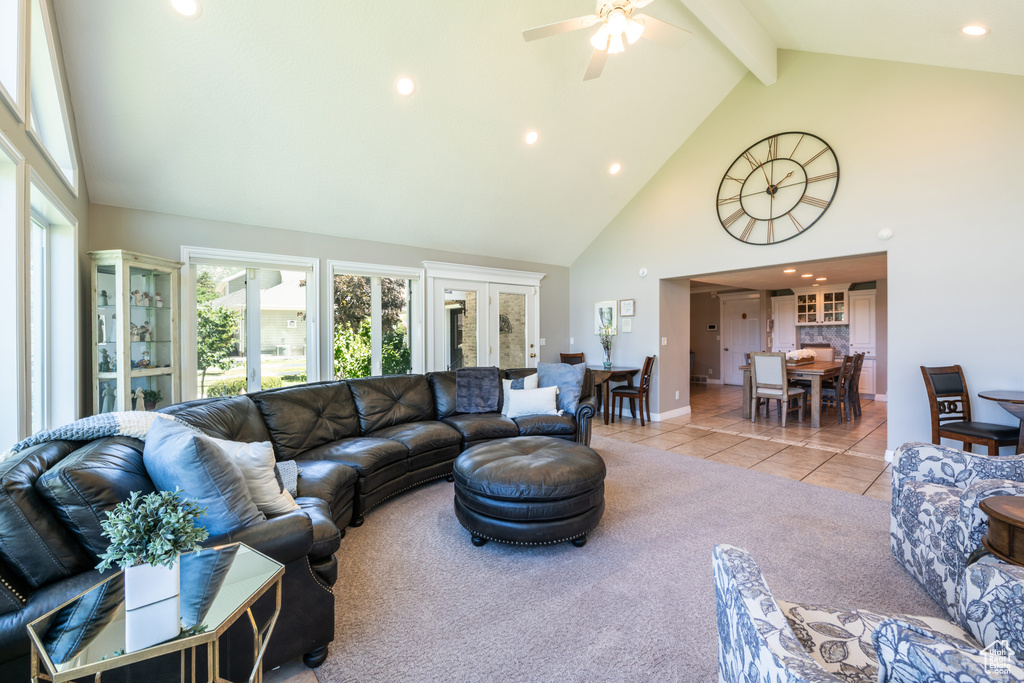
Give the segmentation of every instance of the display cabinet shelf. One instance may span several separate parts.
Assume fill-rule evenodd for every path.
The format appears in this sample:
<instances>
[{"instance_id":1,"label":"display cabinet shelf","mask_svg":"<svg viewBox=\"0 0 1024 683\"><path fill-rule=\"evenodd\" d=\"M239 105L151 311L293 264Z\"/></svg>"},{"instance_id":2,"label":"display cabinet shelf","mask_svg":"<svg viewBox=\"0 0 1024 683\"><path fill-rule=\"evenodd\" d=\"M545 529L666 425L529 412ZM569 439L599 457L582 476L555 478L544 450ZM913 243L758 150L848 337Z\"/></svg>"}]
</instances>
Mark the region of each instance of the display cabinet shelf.
<instances>
[{"instance_id":1,"label":"display cabinet shelf","mask_svg":"<svg viewBox=\"0 0 1024 683\"><path fill-rule=\"evenodd\" d=\"M120 250L90 252L93 312L92 322L93 413L157 408L180 401L180 334L178 314L178 278L182 263Z\"/></svg>"}]
</instances>

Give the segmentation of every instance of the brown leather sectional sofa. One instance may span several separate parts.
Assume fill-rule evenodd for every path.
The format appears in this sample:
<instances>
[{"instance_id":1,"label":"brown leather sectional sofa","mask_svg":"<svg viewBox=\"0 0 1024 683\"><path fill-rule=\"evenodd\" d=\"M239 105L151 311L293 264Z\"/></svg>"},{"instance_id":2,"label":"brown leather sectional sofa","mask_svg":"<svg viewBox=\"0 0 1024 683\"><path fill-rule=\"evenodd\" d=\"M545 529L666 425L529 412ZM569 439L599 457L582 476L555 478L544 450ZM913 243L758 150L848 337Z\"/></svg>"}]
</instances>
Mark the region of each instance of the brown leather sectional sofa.
<instances>
[{"instance_id":1,"label":"brown leather sectional sofa","mask_svg":"<svg viewBox=\"0 0 1024 683\"><path fill-rule=\"evenodd\" d=\"M466 448L486 440L529 435L547 435L589 444L591 420L597 411L592 379L588 371L577 413L508 419L497 413L467 415L455 413L455 372L438 372L425 375L399 375L307 384L242 396L192 401L163 409L215 437L244 442L271 441L278 460L296 460L300 467L296 500L302 510L271 518L230 535L209 539L208 546L239 540L285 564L283 608L263 662L267 669L302 655L311 667L322 661L334 636L334 601L330 591L337 578L336 553L347 525L360 525L369 510L397 493L438 478L451 478L454 459ZM142 461L143 442L115 436L90 442L52 442L29 448L0 463L0 680L27 680L29 645L25 625L98 582L97 561L79 539L85 534L97 534L104 515L133 490L153 491ZM251 633L243 620L226 634L221 650L224 671L231 679L251 666ZM255 605L258 619L271 612L273 606L269 595ZM505 371L512 380L535 369Z\"/></svg>"}]
</instances>

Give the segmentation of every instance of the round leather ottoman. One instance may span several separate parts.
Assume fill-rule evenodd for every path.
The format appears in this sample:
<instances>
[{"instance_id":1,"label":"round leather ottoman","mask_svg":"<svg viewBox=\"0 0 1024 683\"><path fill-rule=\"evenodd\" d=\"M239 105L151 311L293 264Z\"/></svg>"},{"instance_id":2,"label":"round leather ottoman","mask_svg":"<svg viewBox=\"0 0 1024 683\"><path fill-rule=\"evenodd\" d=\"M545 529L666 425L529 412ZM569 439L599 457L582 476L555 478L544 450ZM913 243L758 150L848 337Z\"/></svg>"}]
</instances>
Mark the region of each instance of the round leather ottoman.
<instances>
[{"instance_id":1,"label":"round leather ottoman","mask_svg":"<svg viewBox=\"0 0 1024 683\"><path fill-rule=\"evenodd\" d=\"M587 446L552 437L535 436L494 440L469 448L456 459L454 465L455 495L454 505L457 519L471 534L474 545L480 546L491 540L520 545L540 545L571 541L578 546L585 545L587 533L596 527L604 512L604 483L606 468L600 456Z\"/></svg>"}]
</instances>

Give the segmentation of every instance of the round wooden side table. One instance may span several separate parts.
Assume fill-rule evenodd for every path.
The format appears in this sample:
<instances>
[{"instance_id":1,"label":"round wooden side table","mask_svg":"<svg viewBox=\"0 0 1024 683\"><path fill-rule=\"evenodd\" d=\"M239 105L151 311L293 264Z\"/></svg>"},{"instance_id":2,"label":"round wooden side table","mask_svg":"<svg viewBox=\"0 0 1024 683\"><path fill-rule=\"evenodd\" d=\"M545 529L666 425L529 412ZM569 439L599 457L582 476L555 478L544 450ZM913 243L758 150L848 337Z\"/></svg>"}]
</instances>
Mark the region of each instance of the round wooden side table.
<instances>
[{"instance_id":1,"label":"round wooden side table","mask_svg":"<svg viewBox=\"0 0 1024 683\"><path fill-rule=\"evenodd\" d=\"M983 546L999 559L1012 564L1024 565L1024 496L992 496L981 501L978 507L989 516L989 528L987 533L982 539Z\"/></svg>"}]
</instances>

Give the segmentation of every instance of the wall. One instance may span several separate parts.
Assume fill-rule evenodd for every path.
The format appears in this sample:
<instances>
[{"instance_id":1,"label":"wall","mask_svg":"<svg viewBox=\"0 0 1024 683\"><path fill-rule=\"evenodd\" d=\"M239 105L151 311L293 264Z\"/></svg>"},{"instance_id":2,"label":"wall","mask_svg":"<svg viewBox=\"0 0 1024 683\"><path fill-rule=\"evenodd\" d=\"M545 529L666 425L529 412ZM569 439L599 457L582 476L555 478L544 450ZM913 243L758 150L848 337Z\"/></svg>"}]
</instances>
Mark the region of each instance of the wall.
<instances>
[{"instance_id":1,"label":"wall","mask_svg":"<svg viewBox=\"0 0 1024 683\"><path fill-rule=\"evenodd\" d=\"M721 380L721 345L719 337L721 332L720 319L720 300L709 293L691 294L690 319L690 347L695 353L693 375L706 375L709 380ZM710 332L707 328L709 324L714 324L718 329Z\"/></svg>"},{"instance_id":2,"label":"wall","mask_svg":"<svg viewBox=\"0 0 1024 683\"><path fill-rule=\"evenodd\" d=\"M689 354L689 329L659 347L665 321L658 318L661 279L885 251L888 257L887 305L889 448L908 440L929 439L929 412L918 366L962 363L972 390L1024 387L1024 370L1016 360L1016 341L1024 337L1024 316L1015 313L1012 297L1020 288L1019 255L1024 252L1024 233L1018 226L1024 203L1017 160L1023 157L1024 77L780 50L778 83L767 88L748 74L572 265L571 328L581 352L599 352L592 330L593 302L607 299L636 298L634 333L619 341L622 360L634 363L656 348L665 354ZM798 238L767 247L744 245L725 233L717 219L715 198L723 173L746 147L773 133L795 130L818 134L835 148L841 169L839 188L832 206L818 223ZM1013 420L994 403L975 399L976 419L1010 424ZM676 407L672 386L661 383L654 398L654 411ZM975 264L984 264L985 278L966 272ZM882 227L894 230L891 241L876 237ZM681 389L688 405L688 384Z\"/></svg>"},{"instance_id":3,"label":"wall","mask_svg":"<svg viewBox=\"0 0 1024 683\"><path fill-rule=\"evenodd\" d=\"M424 260L447 262L547 273L541 282L540 313L540 335L546 342L537 360L557 363L559 352L569 349L568 309L569 297L569 268L533 262L516 261L484 255L471 255L317 234L246 225L100 205L91 205L89 250L125 249L170 259L180 259L182 245L321 258L321 274L326 272L328 259L421 268Z\"/></svg>"}]
</instances>

